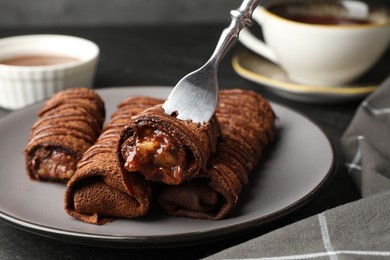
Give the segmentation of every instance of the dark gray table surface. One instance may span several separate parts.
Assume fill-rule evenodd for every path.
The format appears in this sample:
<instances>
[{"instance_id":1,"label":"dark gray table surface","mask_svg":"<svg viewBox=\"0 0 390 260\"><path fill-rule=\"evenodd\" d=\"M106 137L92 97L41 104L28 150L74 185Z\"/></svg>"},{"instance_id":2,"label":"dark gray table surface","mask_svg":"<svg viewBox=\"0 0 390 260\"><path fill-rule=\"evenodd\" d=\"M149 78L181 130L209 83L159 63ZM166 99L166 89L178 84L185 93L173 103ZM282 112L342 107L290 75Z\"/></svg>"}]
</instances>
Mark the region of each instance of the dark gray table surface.
<instances>
[{"instance_id":1,"label":"dark gray table surface","mask_svg":"<svg viewBox=\"0 0 390 260\"><path fill-rule=\"evenodd\" d=\"M224 25L202 25L172 26L157 26L110 27L34 28L0 28L0 37L37 33L50 33L74 35L90 39L98 44L101 49L101 56L96 77L95 88L118 86L146 86L151 85L172 86L184 75L202 65L212 53ZM198 259L228 247L323 211L327 209L359 199L359 195L341 163L336 166L336 173L334 178L326 189L311 202L295 211L277 220L257 228L248 233L242 234L219 241L202 244L171 249L139 249L105 248L74 244L55 240L27 232L0 221L0 259L4 260L13 259L96 259ZM302 103L289 100L279 97L267 91L259 85L246 80L237 75L231 67L231 53L244 46L237 44L221 63L219 71L219 83L222 88L244 88L254 90L262 94L269 100L288 106L305 115L321 127L334 145L337 158L342 159L339 150L339 139L352 118L358 102L350 102L341 104L323 105ZM0 118L11 111L0 109Z\"/></svg>"}]
</instances>

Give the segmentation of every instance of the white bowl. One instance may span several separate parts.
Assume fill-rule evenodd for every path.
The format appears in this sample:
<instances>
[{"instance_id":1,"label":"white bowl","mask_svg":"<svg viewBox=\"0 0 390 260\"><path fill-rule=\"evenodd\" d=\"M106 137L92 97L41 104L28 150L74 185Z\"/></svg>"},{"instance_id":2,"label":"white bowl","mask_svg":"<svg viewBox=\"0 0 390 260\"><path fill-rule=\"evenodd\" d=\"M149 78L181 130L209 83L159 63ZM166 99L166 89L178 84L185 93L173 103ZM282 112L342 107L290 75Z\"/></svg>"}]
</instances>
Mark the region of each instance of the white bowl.
<instances>
[{"instance_id":1,"label":"white bowl","mask_svg":"<svg viewBox=\"0 0 390 260\"><path fill-rule=\"evenodd\" d=\"M7 109L17 109L52 96L56 92L72 87L92 87L94 77L99 54L99 49L96 44L88 40L72 36L60 35L56 35L36 34L10 37L0 39L0 106ZM31 57L34 56L57 56L74 58L76 60L50 65L36 65L32 66L20 65L10 65L4 64L4 61L20 57Z\"/></svg>"}]
</instances>

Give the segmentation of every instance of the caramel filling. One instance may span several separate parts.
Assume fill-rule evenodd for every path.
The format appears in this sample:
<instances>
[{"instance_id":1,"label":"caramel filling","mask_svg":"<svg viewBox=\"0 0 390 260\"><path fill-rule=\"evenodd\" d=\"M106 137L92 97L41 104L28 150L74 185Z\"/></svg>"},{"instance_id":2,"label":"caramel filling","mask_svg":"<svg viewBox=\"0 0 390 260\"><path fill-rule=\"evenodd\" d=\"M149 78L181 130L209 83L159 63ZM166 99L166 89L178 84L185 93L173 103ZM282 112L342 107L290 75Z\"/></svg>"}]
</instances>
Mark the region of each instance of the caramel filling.
<instances>
[{"instance_id":1,"label":"caramel filling","mask_svg":"<svg viewBox=\"0 0 390 260\"><path fill-rule=\"evenodd\" d=\"M58 179L63 180L70 179L73 175L75 171L77 163L77 159L71 156L65 152L60 150L50 150L42 148L36 151L34 157L32 161L32 166L35 170L35 174L40 178L45 179Z\"/></svg>"},{"instance_id":2,"label":"caramel filling","mask_svg":"<svg viewBox=\"0 0 390 260\"><path fill-rule=\"evenodd\" d=\"M129 137L123 144L121 148L122 157L125 161L124 168L130 172L139 172L143 174L147 180L160 181L165 183L176 184L181 181L179 174L185 162L185 157L184 153L180 153L170 136L158 130L148 127L143 127L138 135Z\"/></svg>"}]
</instances>

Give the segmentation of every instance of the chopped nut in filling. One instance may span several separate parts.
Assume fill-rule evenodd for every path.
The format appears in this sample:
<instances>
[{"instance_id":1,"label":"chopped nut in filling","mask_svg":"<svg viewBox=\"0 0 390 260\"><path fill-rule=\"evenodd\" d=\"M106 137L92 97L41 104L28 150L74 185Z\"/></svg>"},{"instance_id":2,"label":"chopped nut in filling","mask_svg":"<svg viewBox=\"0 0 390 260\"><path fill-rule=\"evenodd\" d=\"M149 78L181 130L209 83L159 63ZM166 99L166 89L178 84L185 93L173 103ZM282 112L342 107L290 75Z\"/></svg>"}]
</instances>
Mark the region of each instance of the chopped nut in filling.
<instances>
[{"instance_id":1,"label":"chopped nut in filling","mask_svg":"<svg viewBox=\"0 0 390 260\"><path fill-rule=\"evenodd\" d=\"M65 152L60 150L50 150L42 148L36 151L32 160L32 166L35 170L35 174L42 179L52 179L65 180L70 179L73 175L75 171L77 164L77 159L71 156Z\"/></svg>"},{"instance_id":2,"label":"chopped nut in filling","mask_svg":"<svg viewBox=\"0 0 390 260\"><path fill-rule=\"evenodd\" d=\"M180 181L177 176L177 174L183 167L185 163L185 153L180 153L178 148L173 141L170 136L158 130L153 129L149 127L143 127L137 136L130 136L123 144L121 148L122 157L124 158L125 162L124 166L127 171L132 172L140 172L144 175L146 179L156 181L163 181L166 183L170 183L174 184Z\"/></svg>"}]
</instances>

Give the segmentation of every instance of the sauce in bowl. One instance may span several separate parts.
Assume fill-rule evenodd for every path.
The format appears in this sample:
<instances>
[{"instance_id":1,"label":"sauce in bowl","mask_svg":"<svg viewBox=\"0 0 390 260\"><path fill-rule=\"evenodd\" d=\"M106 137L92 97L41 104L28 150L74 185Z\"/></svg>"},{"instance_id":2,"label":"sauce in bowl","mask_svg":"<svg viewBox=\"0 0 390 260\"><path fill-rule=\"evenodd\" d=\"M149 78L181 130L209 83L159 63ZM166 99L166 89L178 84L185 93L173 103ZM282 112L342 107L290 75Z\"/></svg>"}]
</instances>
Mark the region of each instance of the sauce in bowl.
<instances>
[{"instance_id":1,"label":"sauce in bowl","mask_svg":"<svg viewBox=\"0 0 390 260\"><path fill-rule=\"evenodd\" d=\"M0 60L0 64L6 65L17 66L46 66L59 64L72 62L79 61L79 59L71 57L63 56L53 56L35 55L31 55L29 56L24 56L16 57L4 60Z\"/></svg>"}]
</instances>

